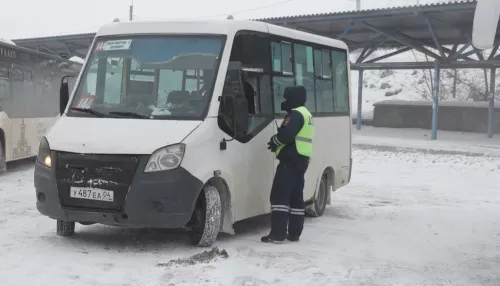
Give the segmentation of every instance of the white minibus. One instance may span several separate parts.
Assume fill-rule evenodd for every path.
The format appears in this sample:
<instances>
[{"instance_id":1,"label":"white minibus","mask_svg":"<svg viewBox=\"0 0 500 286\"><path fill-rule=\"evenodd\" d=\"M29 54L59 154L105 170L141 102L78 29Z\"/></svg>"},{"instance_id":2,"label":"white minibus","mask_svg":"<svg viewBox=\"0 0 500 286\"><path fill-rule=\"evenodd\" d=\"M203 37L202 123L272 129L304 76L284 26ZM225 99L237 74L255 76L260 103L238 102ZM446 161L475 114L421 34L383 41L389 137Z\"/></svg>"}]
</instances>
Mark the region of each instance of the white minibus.
<instances>
[{"instance_id":1,"label":"white minibus","mask_svg":"<svg viewBox=\"0 0 500 286\"><path fill-rule=\"evenodd\" d=\"M304 194L309 216L322 216L333 192L349 183L351 171L351 126L348 47L340 41L261 22L224 20L220 21L183 21L115 23L104 26L97 33L72 94L63 85L60 98L70 98L58 121L41 141L35 169L35 187L39 212L57 221L57 234L70 237L75 231L75 223L86 225L93 224L139 228L187 228L191 244L208 247L214 243L219 232L234 234L233 223L270 212L270 191L277 162L274 154L267 150L267 144L284 117L280 105L285 87L303 85L307 91L307 108L313 113L316 134L313 140L313 156L306 176Z\"/></svg>"}]
</instances>

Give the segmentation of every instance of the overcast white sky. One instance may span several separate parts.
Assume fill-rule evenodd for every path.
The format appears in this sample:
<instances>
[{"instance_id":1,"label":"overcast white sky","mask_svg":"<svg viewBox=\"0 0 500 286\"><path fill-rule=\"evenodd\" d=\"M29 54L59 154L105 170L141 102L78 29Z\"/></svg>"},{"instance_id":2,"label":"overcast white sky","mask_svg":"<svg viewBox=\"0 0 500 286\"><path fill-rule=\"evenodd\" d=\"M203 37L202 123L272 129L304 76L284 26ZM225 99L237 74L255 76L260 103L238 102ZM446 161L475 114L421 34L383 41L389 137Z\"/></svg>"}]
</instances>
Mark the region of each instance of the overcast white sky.
<instances>
[{"instance_id":1,"label":"overcast white sky","mask_svg":"<svg viewBox=\"0 0 500 286\"><path fill-rule=\"evenodd\" d=\"M30 37L38 37L78 33L94 32L103 24L111 22L117 17L124 21L128 19L129 7L131 0L0 0L0 38L14 39ZM255 0L248 1L235 0L134 0L134 19L139 20L152 20L185 18L224 19L229 14L233 14L236 19L249 19L267 17L354 10L356 6L355 0ZM380 8L389 6L412 5L416 4L418 0L362 0L362 9ZM420 0L420 3L443 2L436 0Z\"/></svg>"}]
</instances>

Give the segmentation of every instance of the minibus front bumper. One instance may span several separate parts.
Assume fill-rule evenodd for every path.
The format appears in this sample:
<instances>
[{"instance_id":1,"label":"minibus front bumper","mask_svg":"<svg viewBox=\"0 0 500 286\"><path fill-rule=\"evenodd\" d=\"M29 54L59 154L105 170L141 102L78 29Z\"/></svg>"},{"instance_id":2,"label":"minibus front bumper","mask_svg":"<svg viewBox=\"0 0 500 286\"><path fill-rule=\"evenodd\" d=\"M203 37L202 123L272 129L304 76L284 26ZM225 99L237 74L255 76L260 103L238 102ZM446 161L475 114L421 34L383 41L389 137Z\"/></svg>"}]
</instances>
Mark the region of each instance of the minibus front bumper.
<instances>
[{"instance_id":1,"label":"minibus front bumper","mask_svg":"<svg viewBox=\"0 0 500 286\"><path fill-rule=\"evenodd\" d=\"M36 161L34 179L37 201L37 208L40 213L51 218L65 221L85 223L97 223L114 226L136 227L173 228L183 227L190 221L199 193L203 187L203 183L183 168L178 168L174 170L149 173L144 173L144 168L150 156L102 155L91 155L67 153L51 152L53 165L49 169ZM101 201L77 198L70 196L71 187L91 187L95 189L113 191L113 201Z\"/></svg>"}]
</instances>

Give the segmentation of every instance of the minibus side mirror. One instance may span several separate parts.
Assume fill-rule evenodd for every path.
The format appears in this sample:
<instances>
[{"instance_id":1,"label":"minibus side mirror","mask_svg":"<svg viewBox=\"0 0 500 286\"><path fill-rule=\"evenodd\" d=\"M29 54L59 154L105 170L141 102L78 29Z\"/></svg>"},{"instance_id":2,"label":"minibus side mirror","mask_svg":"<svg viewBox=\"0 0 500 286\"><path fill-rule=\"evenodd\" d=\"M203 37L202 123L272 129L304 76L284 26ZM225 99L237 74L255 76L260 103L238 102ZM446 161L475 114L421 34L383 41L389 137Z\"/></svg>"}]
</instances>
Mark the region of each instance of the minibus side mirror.
<instances>
[{"instance_id":1,"label":"minibus side mirror","mask_svg":"<svg viewBox=\"0 0 500 286\"><path fill-rule=\"evenodd\" d=\"M219 119L221 122L225 122L226 127L230 129L232 137L231 139L223 139L220 143L220 150L227 150L227 142L231 141L235 139L240 140L244 140L247 134L248 125L249 121L248 116L248 104L246 98L243 96L238 96L234 97L230 96L229 97L223 98L225 107L226 108L232 110L231 115L230 122L224 120L224 116L219 115Z\"/></svg>"},{"instance_id":2,"label":"minibus side mirror","mask_svg":"<svg viewBox=\"0 0 500 286\"><path fill-rule=\"evenodd\" d=\"M61 116L64 112L69 101L69 83L67 79L67 77L63 77L61 81L60 92L60 114Z\"/></svg>"}]
</instances>

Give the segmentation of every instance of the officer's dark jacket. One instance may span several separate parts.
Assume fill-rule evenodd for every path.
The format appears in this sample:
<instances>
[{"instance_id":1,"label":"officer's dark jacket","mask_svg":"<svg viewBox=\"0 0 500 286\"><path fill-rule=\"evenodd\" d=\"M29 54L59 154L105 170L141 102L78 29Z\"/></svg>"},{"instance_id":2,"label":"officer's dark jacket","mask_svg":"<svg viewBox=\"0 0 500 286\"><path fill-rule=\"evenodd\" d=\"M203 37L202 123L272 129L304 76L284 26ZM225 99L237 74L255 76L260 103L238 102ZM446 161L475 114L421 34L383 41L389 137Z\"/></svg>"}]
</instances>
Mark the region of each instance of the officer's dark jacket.
<instances>
[{"instance_id":1,"label":"officer's dark jacket","mask_svg":"<svg viewBox=\"0 0 500 286\"><path fill-rule=\"evenodd\" d=\"M301 113L292 109L305 105L307 97L306 89L302 86L295 87L289 87L285 89L284 94L286 101L282 103L282 109L288 112L287 113L282 124L279 128L276 137L279 142L286 145L282 149L278 155L278 159L282 162L289 161L300 161L309 160L309 158L298 153L295 142L295 138L303 126L304 122L304 119Z\"/></svg>"}]
</instances>

